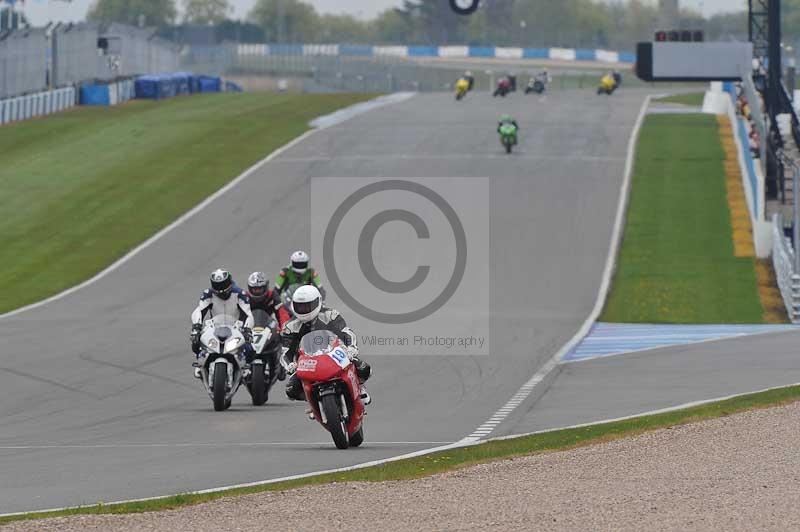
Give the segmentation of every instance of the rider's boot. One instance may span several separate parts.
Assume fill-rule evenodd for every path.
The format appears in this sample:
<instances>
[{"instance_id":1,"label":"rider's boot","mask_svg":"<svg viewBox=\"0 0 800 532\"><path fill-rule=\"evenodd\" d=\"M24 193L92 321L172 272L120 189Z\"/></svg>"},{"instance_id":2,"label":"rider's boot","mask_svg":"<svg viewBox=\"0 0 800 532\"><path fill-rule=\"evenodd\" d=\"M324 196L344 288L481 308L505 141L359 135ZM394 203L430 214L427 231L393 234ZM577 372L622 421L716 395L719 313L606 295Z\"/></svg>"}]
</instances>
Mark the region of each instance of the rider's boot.
<instances>
[{"instance_id":1,"label":"rider's boot","mask_svg":"<svg viewBox=\"0 0 800 532\"><path fill-rule=\"evenodd\" d=\"M364 385L365 384L361 384L360 387L360 396L362 400L362 401L365 406L371 404L371 398Z\"/></svg>"},{"instance_id":2,"label":"rider's boot","mask_svg":"<svg viewBox=\"0 0 800 532\"><path fill-rule=\"evenodd\" d=\"M310 420L314 420L315 419L315 415L310 407L306 408L305 412Z\"/></svg>"},{"instance_id":3,"label":"rider's boot","mask_svg":"<svg viewBox=\"0 0 800 532\"><path fill-rule=\"evenodd\" d=\"M203 378L202 377L202 373L200 368L196 366L194 368L193 374L194 378L199 379Z\"/></svg>"}]
</instances>

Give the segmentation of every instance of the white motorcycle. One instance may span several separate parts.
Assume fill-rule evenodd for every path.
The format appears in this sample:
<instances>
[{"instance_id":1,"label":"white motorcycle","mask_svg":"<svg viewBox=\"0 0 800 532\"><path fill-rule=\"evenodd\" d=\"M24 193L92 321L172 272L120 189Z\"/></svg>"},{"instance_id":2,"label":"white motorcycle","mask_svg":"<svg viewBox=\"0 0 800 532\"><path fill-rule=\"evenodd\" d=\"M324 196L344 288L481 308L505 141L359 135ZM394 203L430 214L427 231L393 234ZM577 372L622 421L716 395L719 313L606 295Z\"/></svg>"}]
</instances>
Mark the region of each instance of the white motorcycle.
<instances>
[{"instance_id":1,"label":"white motorcycle","mask_svg":"<svg viewBox=\"0 0 800 532\"><path fill-rule=\"evenodd\" d=\"M223 411L229 408L233 397L243 381L245 361L245 339L241 330L243 323L225 315L220 315L205 321L200 338L201 349L195 364L201 370L202 380L213 403L215 411Z\"/></svg>"}]
</instances>

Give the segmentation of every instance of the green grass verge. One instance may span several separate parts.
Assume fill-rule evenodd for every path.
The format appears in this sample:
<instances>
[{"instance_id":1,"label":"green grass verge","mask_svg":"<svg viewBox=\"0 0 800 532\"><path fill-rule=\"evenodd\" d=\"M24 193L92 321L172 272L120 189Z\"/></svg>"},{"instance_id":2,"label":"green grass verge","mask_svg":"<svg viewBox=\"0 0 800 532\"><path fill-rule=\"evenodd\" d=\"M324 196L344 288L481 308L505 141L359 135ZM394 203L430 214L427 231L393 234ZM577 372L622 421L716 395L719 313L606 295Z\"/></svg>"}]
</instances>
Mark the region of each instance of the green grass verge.
<instances>
[{"instance_id":1,"label":"green grass verge","mask_svg":"<svg viewBox=\"0 0 800 532\"><path fill-rule=\"evenodd\" d=\"M704 92L691 92L693 93L678 94L655 99L656 102L681 104L691 106L702 106L705 94Z\"/></svg>"},{"instance_id":2,"label":"green grass verge","mask_svg":"<svg viewBox=\"0 0 800 532\"><path fill-rule=\"evenodd\" d=\"M0 313L44 298L83 281L107 266L275 149L306 131L310 119L369 98L373 95L327 94L323 95L221 94L202 95L159 102L136 101L114 108L81 108L40 120L33 120L0 128L0 191L0 262L4 267L4 278Z\"/></svg>"},{"instance_id":3,"label":"green grass verge","mask_svg":"<svg viewBox=\"0 0 800 532\"><path fill-rule=\"evenodd\" d=\"M800 386L790 386L746 395L681 410L578 428L561 430L489 442L483 444L443 451L419 457L346 472L326 474L290 481L199 495L184 494L147 501L118 504L99 504L52 512L35 512L16 516L0 517L0 525L14 521L86 514L115 514L157 511L206 502L225 497L271 491L281 491L306 486L340 482L407 480L492 461L550 451L563 450L639 434L656 429L721 417L742 411L775 406L800 400Z\"/></svg>"},{"instance_id":4,"label":"green grass verge","mask_svg":"<svg viewBox=\"0 0 800 532\"><path fill-rule=\"evenodd\" d=\"M644 122L638 144L624 236L611 291L600 321L635 323L763 323L763 312L759 298L754 258L734 258L732 236L723 164L724 157L715 116L682 113L678 115L649 115Z\"/></svg>"}]
</instances>

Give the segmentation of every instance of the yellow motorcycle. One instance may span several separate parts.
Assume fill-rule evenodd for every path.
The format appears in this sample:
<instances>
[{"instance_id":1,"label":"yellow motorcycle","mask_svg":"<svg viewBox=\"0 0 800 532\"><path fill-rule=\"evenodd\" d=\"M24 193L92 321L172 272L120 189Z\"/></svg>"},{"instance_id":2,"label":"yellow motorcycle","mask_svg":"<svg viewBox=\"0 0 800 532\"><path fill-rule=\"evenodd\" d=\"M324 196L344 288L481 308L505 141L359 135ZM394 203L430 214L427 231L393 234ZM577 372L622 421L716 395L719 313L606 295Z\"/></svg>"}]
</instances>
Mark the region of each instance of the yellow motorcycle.
<instances>
[{"instance_id":1,"label":"yellow motorcycle","mask_svg":"<svg viewBox=\"0 0 800 532\"><path fill-rule=\"evenodd\" d=\"M456 82L455 87L456 91L455 98L458 101L464 98L469 90L470 86L469 81L462 77Z\"/></svg>"},{"instance_id":2,"label":"yellow motorcycle","mask_svg":"<svg viewBox=\"0 0 800 532\"><path fill-rule=\"evenodd\" d=\"M616 81L611 74L605 74L601 79L600 84L597 90L597 95L602 94L611 95L615 91L618 86Z\"/></svg>"}]
</instances>

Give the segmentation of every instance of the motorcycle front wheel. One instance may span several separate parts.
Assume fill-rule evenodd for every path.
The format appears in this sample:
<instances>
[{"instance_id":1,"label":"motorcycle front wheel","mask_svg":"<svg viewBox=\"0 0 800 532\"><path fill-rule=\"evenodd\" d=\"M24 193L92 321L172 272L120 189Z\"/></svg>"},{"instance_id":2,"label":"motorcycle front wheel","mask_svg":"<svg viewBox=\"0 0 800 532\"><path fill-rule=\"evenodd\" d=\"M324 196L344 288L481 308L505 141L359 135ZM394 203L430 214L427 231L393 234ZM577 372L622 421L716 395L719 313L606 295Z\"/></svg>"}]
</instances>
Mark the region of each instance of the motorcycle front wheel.
<instances>
[{"instance_id":1,"label":"motorcycle front wheel","mask_svg":"<svg viewBox=\"0 0 800 532\"><path fill-rule=\"evenodd\" d=\"M264 405L268 400L266 379L265 376L265 366L262 364L254 364L252 367L250 393L251 391L252 404L256 406Z\"/></svg>"},{"instance_id":2,"label":"motorcycle front wheel","mask_svg":"<svg viewBox=\"0 0 800 532\"><path fill-rule=\"evenodd\" d=\"M350 447L356 447L360 446L363 442L364 438L364 430L363 426L356 432L350 437L349 443Z\"/></svg>"},{"instance_id":3,"label":"motorcycle front wheel","mask_svg":"<svg viewBox=\"0 0 800 532\"><path fill-rule=\"evenodd\" d=\"M224 411L230 404L225 401L227 382L227 366L224 364L219 364L215 369L212 387L213 395L214 411Z\"/></svg>"},{"instance_id":4,"label":"motorcycle front wheel","mask_svg":"<svg viewBox=\"0 0 800 532\"><path fill-rule=\"evenodd\" d=\"M333 394L322 397L321 403L321 407L327 420L326 427L329 431L335 444L338 449L347 449L349 445L347 432L344 420L341 415L339 408L339 401L336 395Z\"/></svg>"}]
</instances>

